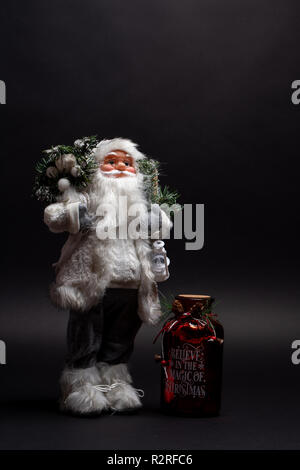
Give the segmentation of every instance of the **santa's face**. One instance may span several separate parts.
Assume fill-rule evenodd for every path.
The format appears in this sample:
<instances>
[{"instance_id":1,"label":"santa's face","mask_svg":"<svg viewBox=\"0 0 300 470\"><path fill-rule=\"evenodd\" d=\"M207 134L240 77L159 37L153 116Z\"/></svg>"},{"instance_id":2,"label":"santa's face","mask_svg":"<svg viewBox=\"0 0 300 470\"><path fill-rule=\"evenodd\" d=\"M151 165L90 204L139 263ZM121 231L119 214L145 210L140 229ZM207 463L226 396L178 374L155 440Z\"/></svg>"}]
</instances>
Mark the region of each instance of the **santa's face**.
<instances>
[{"instance_id":1,"label":"santa's face","mask_svg":"<svg viewBox=\"0 0 300 470\"><path fill-rule=\"evenodd\" d=\"M126 177L134 177L136 174L136 170L134 165L134 161L131 155L121 150L116 150L109 152L105 157L103 161L100 165L100 169L102 174L107 177L117 178Z\"/></svg>"}]
</instances>

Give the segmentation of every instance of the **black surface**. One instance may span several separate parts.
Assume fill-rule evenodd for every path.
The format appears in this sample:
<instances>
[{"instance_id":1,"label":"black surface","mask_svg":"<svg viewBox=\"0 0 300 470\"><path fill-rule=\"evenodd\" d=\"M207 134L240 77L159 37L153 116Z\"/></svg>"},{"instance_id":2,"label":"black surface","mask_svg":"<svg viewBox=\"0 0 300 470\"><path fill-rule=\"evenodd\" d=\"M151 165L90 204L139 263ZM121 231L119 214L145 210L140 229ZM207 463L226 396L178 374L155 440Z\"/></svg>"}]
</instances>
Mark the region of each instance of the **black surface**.
<instances>
[{"instance_id":1,"label":"black surface","mask_svg":"<svg viewBox=\"0 0 300 470\"><path fill-rule=\"evenodd\" d=\"M107 0L21 1L1 1L1 58L0 79L6 82L8 103L0 108L1 158L1 270L2 282L0 338L7 342L7 366L0 366L1 428L0 449L198 448L205 449L299 449L299 386L300 366L291 365L291 342L300 336L299 305L299 108L291 103L291 83L299 77L299 2L290 0L239 0L136 1ZM211 294L221 301L217 309L226 329L223 410L219 418L200 420L165 417L159 413L159 369L151 358L157 350L150 342L156 331L144 328L139 335L132 366L136 386L145 389L145 407L138 416L107 416L93 421L59 415L56 407L57 383L64 356L67 315L52 308L45 290L51 278L51 263L57 260L64 235L52 235L42 223L42 206L30 198L34 163L41 157L41 150L57 143L68 143L81 136L97 133L101 137L125 136L137 141L143 151L165 163L162 182L180 190L182 203L205 203L205 247L198 252L184 251L184 241L169 241L167 247L171 262L171 280L162 287L165 291Z\"/></svg>"},{"instance_id":2,"label":"black surface","mask_svg":"<svg viewBox=\"0 0 300 470\"><path fill-rule=\"evenodd\" d=\"M7 341L8 355L8 365L1 368L0 449L276 449L300 449L298 428L300 416L298 402L300 389L299 366L292 366L290 345L297 332L300 299L294 276L279 271L274 279L269 272L263 275L227 272L218 277L214 273L191 283L180 278L179 285L173 284L175 291L195 291L201 285L202 292L212 292L220 301L216 310L225 327L224 372L223 400L221 417L199 419L164 416L159 409L159 388L160 373L159 366L154 361L154 354L159 352L159 342L152 346L152 340L159 329L144 326L138 336L131 366L135 386L145 390L144 407L137 416L106 416L95 418L78 418L59 414L56 401L58 392L57 383L65 351L65 331L67 315L50 307L45 291L39 284L33 289L33 279L26 279L17 299L12 297L8 288L4 308L2 336ZM48 282L45 274L43 284Z\"/></svg>"}]
</instances>

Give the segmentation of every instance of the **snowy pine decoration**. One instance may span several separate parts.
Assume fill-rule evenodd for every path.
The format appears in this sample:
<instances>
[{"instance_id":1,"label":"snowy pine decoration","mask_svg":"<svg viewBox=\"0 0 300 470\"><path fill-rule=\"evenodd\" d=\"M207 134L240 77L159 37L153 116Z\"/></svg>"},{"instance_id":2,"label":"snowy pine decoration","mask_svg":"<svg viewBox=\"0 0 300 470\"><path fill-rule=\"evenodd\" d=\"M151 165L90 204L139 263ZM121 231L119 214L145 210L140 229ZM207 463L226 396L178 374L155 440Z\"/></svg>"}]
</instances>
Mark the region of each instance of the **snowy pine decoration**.
<instances>
[{"instance_id":1,"label":"snowy pine decoration","mask_svg":"<svg viewBox=\"0 0 300 470\"><path fill-rule=\"evenodd\" d=\"M171 190L167 185L162 188L159 182L159 173L160 165L159 161L152 159L145 158L137 161L139 172L143 174L144 184L147 197L150 203L161 205L164 204L171 206L177 204L177 200L179 197L179 193L175 190ZM177 208L180 208L179 204Z\"/></svg>"},{"instance_id":2,"label":"snowy pine decoration","mask_svg":"<svg viewBox=\"0 0 300 470\"><path fill-rule=\"evenodd\" d=\"M57 198L67 187L72 186L79 190L83 190L90 182L93 174L97 167L93 154L93 149L97 146L98 140L96 136L91 136L76 140L73 146L58 145L49 149L44 151L44 157L36 164L36 173L33 192L37 199L47 203L55 202Z\"/></svg>"}]
</instances>

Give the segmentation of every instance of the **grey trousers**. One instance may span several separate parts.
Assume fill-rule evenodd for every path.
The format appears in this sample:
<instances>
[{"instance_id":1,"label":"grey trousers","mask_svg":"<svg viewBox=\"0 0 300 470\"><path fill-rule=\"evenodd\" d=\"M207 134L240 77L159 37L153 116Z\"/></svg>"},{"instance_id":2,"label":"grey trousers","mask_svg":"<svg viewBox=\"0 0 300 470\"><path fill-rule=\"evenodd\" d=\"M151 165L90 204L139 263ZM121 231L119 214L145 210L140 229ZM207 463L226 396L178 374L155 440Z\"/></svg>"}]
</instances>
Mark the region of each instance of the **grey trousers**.
<instances>
[{"instance_id":1,"label":"grey trousers","mask_svg":"<svg viewBox=\"0 0 300 470\"><path fill-rule=\"evenodd\" d=\"M142 323L137 313L138 303L138 289L108 288L101 302L90 310L85 312L70 311L70 315L67 333L67 350L66 365L70 368L86 368L94 366L98 362L104 362L112 364L126 363L128 360L133 350L135 337Z\"/></svg>"}]
</instances>

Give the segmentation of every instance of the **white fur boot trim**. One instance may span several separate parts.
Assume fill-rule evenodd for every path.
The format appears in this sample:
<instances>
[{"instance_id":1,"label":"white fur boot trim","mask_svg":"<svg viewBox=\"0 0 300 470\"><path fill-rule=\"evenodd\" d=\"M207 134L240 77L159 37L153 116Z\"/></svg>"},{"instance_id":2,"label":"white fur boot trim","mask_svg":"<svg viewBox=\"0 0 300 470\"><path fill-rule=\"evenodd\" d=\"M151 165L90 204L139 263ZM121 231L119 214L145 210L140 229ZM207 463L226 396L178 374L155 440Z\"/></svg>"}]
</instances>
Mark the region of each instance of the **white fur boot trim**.
<instances>
[{"instance_id":1,"label":"white fur boot trim","mask_svg":"<svg viewBox=\"0 0 300 470\"><path fill-rule=\"evenodd\" d=\"M97 385L100 383L100 379L98 369L95 367L84 369L65 369L62 374L60 382L62 395L60 404L61 410L70 411L77 414L86 414L99 413L108 408L108 401L105 394L101 391L97 389Z\"/></svg>"},{"instance_id":2,"label":"white fur boot trim","mask_svg":"<svg viewBox=\"0 0 300 470\"><path fill-rule=\"evenodd\" d=\"M144 396L144 390L136 389L131 385L132 379L130 375L126 364L110 365L106 363L99 363L97 364L99 371L102 385L98 389L104 390L111 409L115 411L127 411L141 408L142 404L140 398Z\"/></svg>"}]
</instances>

